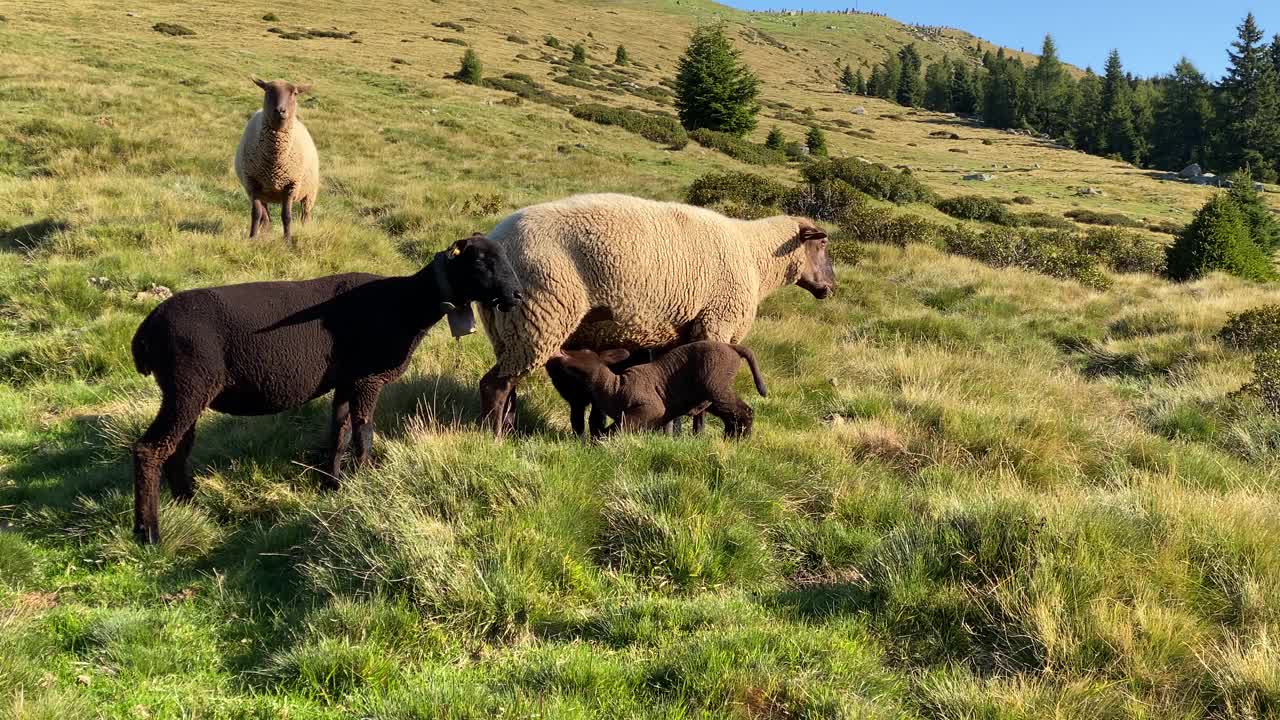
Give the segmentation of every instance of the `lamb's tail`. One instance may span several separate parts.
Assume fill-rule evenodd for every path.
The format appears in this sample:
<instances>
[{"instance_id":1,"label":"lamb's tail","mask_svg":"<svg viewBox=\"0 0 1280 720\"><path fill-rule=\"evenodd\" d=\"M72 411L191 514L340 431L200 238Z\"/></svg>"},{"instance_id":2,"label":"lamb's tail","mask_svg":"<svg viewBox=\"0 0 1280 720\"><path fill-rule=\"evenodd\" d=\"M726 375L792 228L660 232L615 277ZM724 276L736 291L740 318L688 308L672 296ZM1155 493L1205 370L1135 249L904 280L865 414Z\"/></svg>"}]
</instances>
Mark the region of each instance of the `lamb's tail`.
<instances>
[{"instance_id":1,"label":"lamb's tail","mask_svg":"<svg viewBox=\"0 0 1280 720\"><path fill-rule=\"evenodd\" d=\"M755 357L751 350L743 346L734 344L730 344L734 351L746 361L752 373L755 385L757 390L762 397L767 397L767 391Z\"/></svg>"},{"instance_id":2,"label":"lamb's tail","mask_svg":"<svg viewBox=\"0 0 1280 720\"><path fill-rule=\"evenodd\" d=\"M153 332L149 329L155 312L147 316L139 326L132 339L131 350L136 370L142 375L150 375L153 369L148 363L149 347L148 342Z\"/></svg>"}]
</instances>

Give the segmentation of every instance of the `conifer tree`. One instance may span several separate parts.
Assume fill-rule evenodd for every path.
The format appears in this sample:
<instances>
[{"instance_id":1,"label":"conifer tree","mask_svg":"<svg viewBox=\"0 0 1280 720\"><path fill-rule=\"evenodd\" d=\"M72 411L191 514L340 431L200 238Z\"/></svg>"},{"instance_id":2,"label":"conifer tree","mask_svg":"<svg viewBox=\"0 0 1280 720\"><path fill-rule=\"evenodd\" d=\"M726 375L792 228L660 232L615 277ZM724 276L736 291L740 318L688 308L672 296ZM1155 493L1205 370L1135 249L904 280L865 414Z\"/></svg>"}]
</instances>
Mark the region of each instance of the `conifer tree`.
<instances>
[{"instance_id":1,"label":"conifer tree","mask_svg":"<svg viewBox=\"0 0 1280 720\"><path fill-rule=\"evenodd\" d=\"M1220 83L1220 117L1222 121L1219 140L1222 159L1228 168L1242 168L1248 166L1258 179L1269 180L1276 178L1277 158L1280 154L1280 81L1269 48L1261 43L1263 35L1250 12L1238 28L1238 38L1228 52L1230 63L1226 75Z\"/></svg>"},{"instance_id":2,"label":"conifer tree","mask_svg":"<svg viewBox=\"0 0 1280 720\"><path fill-rule=\"evenodd\" d=\"M922 60L913 42L899 50L898 57L901 69L895 95L896 100L901 106L914 107L920 104L923 94L923 84L921 76Z\"/></svg>"},{"instance_id":3,"label":"conifer tree","mask_svg":"<svg viewBox=\"0 0 1280 720\"><path fill-rule=\"evenodd\" d=\"M1138 140L1134 122L1131 89L1123 68L1118 50L1113 49L1108 57L1103 82L1101 105L1101 152L1105 154L1116 154L1130 161L1137 161Z\"/></svg>"},{"instance_id":4,"label":"conifer tree","mask_svg":"<svg viewBox=\"0 0 1280 720\"><path fill-rule=\"evenodd\" d=\"M1184 56L1176 66L1172 75L1164 80L1164 92L1156 109L1154 126L1152 131L1153 159L1155 166L1177 171L1191 163L1197 163L1207 167L1209 163L1208 149L1211 139L1210 133L1213 117L1210 85L1194 65Z\"/></svg>"},{"instance_id":5,"label":"conifer tree","mask_svg":"<svg viewBox=\"0 0 1280 720\"><path fill-rule=\"evenodd\" d=\"M867 86L867 91L865 95L871 97L879 97L881 94L881 90L885 82L885 77L881 65L876 65L872 70Z\"/></svg>"},{"instance_id":6,"label":"conifer tree","mask_svg":"<svg viewBox=\"0 0 1280 720\"><path fill-rule=\"evenodd\" d=\"M951 89L952 72L949 58L944 58L942 62L929 64L925 73L925 84L924 107L939 112L948 112L953 111Z\"/></svg>"},{"instance_id":7,"label":"conifer tree","mask_svg":"<svg viewBox=\"0 0 1280 720\"><path fill-rule=\"evenodd\" d=\"M1046 34L1042 46L1040 57L1036 65L1030 72L1030 106L1028 110L1029 121L1040 131L1055 136L1061 136L1069 126L1067 110L1070 80L1065 68L1057 55L1056 46L1051 35Z\"/></svg>"},{"instance_id":8,"label":"conifer tree","mask_svg":"<svg viewBox=\"0 0 1280 720\"><path fill-rule=\"evenodd\" d=\"M619 44L615 52L615 58L614 65L625 65L629 64L629 58L628 53L625 47Z\"/></svg>"},{"instance_id":9,"label":"conifer tree","mask_svg":"<svg viewBox=\"0 0 1280 720\"><path fill-rule=\"evenodd\" d=\"M854 74L850 65L845 64L840 80L840 87L842 91L848 94L854 94L857 90L857 78Z\"/></svg>"},{"instance_id":10,"label":"conifer tree","mask_svg":"<svg viewBox=\"0 0 1280 720\"><path fill-rule=\"evenodd\" d=\"M480 85L482 82L482 67L478 56L473 49L467 49L462 57L460 69L455 76L461 82L474 85Z\"/></svg>"},{"instance_id":11,"label":"conifer tree","mask_svg":"<svg viewBox=\"0 0 1280 720\"><path fill-rule=\"evenodd\" d=\"M574 45L572 49L572 62L577 63L585 63L587 58L587 54L585 46L583 43L579 42Z\"/></svg>"},{"instance_id":12,"label":"conifer tree","mask_svg":"<svg viewBox=\"0 0 1280 720\"><path fill-rule=\"evenodd\" d=\"M694 32L687 50L680 60L675 85L675 103L682 125L689 130L705 128L741 136L754 129L759 106L756 100L760 85L759 79L741 60L740 53L726 36L722 25L702 26Z\"/></svg>"},{"instance_id":13,"label":"conifer tree","mask_svg":"<svg viewBox=\"0 0 1280 720\"><path fill-rule=\"evenodd\" d=\"M969 70L964 61L953 63L951 70L950 94L953 113L972 114L978 111L978 94L975 77Z\"/></svg>"},{"instance_id":14,"label":"conifer tree","mask_svg":"<svg viewBox=\"0 0 1280 720\"><path fill-rule=\"evenodd\" d=\"M782 150L785 146L785 138L779 127L775 125L771 129L767 136L765 144L768 148L776 150Z\"/></svg>"},{"instance_id":15,"label":"conifer tree","mask_svg":"<svg viewBox=\"0 0 1280 720\"><path fill-rule=\"evenodd\" d=\"M811 156L823 157L828 155L828 150L826 138L824 133L818 126L813 126L809 130L806 136L806 145Z\"/></svg>"},{"instance_id":16,"label":"conifer tree","mask_svg":"<svg viewBox=\"0 0 1280 720\"><path fill-rule=\"evenodd\" d=\"M856 74L856 86L855 93L860 96L865 96L868 94L867 89L867 83L861 69L859 69Z\"/></svg>"},{"instance_id":17,"label":"conifer tree","mask_svg":"<svg viewBox=\"0 0 1280 720\"><path fill-rule=\"evenodd\" d=\"M1103 82L1090 68L1086 68L1086 75L1078 82L1071 113L1071 138L1076 148L1089 153L1100 154L1103 149L1101 137L1102 101Z\"/></svg>"}]
</instances>

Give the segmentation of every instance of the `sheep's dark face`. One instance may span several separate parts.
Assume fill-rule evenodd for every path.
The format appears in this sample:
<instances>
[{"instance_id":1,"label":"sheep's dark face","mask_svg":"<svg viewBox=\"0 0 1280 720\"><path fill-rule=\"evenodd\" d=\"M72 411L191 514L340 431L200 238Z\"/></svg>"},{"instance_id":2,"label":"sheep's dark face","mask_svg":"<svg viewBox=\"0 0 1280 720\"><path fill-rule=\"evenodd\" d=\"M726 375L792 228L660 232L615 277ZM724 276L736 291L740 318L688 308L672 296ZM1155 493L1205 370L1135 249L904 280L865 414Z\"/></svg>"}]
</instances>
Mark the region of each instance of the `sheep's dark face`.
<instances>
[{"instance_id":1,"label":"sheep's dark face","mask_svg":"<svg viewBox=\"0 0 1280 720\"><path fill-rule=\"evenodd\" d=\"M820 300L828 298L834 293L836 286L835 277L831 259L827 251L828 237L823 230L802 220L797 240L803 245L803 263L797 285L808 291L816 298Z\"/></svg>"},{"instance_id":2,"label":"sheep's dark face","mask_svg":"<svg viewBox=\"0 0 1280 720\"><path fill-rule=\"evenodd\" d=\"M266 122L273 129L278 130L291 126L297 114L297 97L311 89L312 85L296 85L283 81L266 82L255 78L253 80L264 92L263 111Z\"/></svg>"},{"instance_id":3,"label":"sheep's dark face","mask_svg":"<svg viewBox=\"0 0 1280 720\"><path fill-rule=\"evenodd\" d=\"M563 350L549 360L546 364L549 373L581 382L588 383L595 377L613 373L612 366L620 364L629 359L631 353L624 349L614 349L598 353L590 350Z\"/></svg>"},{"instance_id":4,"label":"sheep's dark face","mask_svg":"<svg viewBox=\"0 0 1280 720\"><path fill-rule=\"evenodd\" d=\"M482 303L506 312L510 311L523 299L522 286L501 247L480 234L456 242L445 252L448 259L447 269L453 289L463 299Z\"/></svg>"}]
</instances>

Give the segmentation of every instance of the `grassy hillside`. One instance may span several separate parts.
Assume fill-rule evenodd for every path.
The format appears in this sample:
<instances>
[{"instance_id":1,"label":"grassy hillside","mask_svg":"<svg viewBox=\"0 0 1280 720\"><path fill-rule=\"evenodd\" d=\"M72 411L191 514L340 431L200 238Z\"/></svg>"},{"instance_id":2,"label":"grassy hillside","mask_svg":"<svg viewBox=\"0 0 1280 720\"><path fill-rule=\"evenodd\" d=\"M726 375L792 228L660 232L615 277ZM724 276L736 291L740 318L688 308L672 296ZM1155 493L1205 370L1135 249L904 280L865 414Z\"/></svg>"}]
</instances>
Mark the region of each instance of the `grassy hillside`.
<instances>
[{"instance_id":1,"label":"grassy hillside","mask_svg":"<svg viewBox=\"0 0 1280 720\"><path fill-rule=\"evenodd\" d=\"M326 403L263 419L207 415L197 430L195 503L163 505L164 543L145 549L132 543L129 446L156 412L158 391L132 368L127 341L164 286L173 290L252 279L305 277L343 270L409 272L449 242L532 202L591 189L677 200L701 173L748 167L693 144L678 151L567 114L570 99L669 111L660 90L693 23L722 14L765 81L766 114L756 140L775 122L797 140L806 122L829 126L833 152L906 165L941 195L1030 196L1034 211L1116 211L1148 222L1185 221L1211 191L1157 180L1132 167L834 91L838 63L876 60L910 32L886 18L751 16L702 2L383 2L375 12L343 3L54 2L6 8L0 29L0 355L0 710L14 718L919 717L923 718L1268 717L1280 712L1280 421L1239 389L1251 379L1252 359L1214 339L1229 314L1280 299L1280 289L1217 276L1185 285L1121 274L1107 293L1015 270L997 270L920 245L866 247L860 264L839 268L840 292L823 303L794 288L769 298L747 343L759 354L771 397L752 398L758 431L749 441L623 437L588 446L569 436L566 412L543 376L529 381L520 437L499 443L477 430L476 381L493 359L485 340L432 334L379 406L376 467L351 475L339 493L323 493L308 466L326 434ZM315 219L288 250L277 233L249 242L247 204L230 168L236 139L261 96L248 74L317 83L300 112L320 147L323 182ZM461 41L479 52L488 78L523 72L550 94L515 102L513 93L453 83ZM577 40L591 49L590 88L556 82ZM157 22L178 23L196 34L178 38L152 30ZM960 176L978 169L997 175L975 189ZM637 64L608 66L620 42ZM1076 198L1079 185L1103 188L1103 197ZM766 171L794 180L793 166Z\"/></svg>"}]
</instances>

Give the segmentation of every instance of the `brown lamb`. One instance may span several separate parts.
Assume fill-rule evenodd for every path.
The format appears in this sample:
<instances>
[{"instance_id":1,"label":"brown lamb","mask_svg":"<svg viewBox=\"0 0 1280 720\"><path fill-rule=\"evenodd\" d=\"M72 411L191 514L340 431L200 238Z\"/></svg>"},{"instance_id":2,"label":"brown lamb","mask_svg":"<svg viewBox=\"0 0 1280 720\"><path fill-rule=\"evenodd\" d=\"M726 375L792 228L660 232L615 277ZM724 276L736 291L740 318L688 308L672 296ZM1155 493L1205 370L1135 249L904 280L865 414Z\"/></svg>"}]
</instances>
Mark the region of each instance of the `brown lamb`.
<instances>
[{"instance_id":1,"label":"brown lamb","mask_svg":"<svg viewBox=\"0 0 1280 720\"><path fill-rule=\"evenodd\" d=\"M609 367L628 359L628 351L619 349L598 353L587 350L563 351L548 362L548 368L558 374L576 379L591 391L594 407L616 421L609 431L659 430L677 418L708 412L724 421L726 438L748 437L752 428L753 411L734 391L733 386L741 361L745 359L752 373L756 388L762 397L768 395L755 358L750 350L738 345L713 341L699 341L675 348L655 361L631 367L619 374Z\"/></svg>"}]
</instances>

